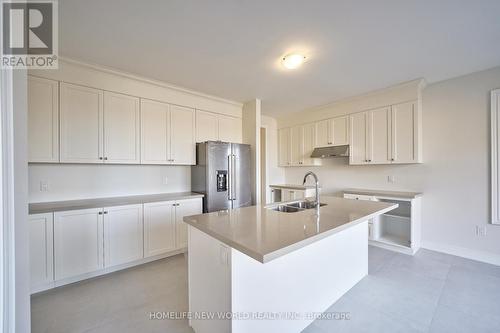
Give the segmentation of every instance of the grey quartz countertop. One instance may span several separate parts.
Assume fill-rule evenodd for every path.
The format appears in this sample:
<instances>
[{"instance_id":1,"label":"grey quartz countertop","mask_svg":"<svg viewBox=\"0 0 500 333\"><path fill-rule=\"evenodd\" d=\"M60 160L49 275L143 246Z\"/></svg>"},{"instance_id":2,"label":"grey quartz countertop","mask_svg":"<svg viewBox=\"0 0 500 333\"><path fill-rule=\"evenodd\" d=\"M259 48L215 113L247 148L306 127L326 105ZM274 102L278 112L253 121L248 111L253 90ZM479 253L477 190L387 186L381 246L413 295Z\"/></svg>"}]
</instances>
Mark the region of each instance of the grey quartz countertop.
<instances>
[{"instance_id":1,"label":"grey quartz countertop","mask_svg":"<svg viewBox=\"0 0 500 333\"><path fill-rule=\"evenodd\" d=\"M422 193L418 192L391 191L382 190L360 189L353 189L351 188L343 190L343 193L348 194L356 194L372 196L385 197L390 198L413 199L422 196Z\"/></svg>"},{"instance_id":2,"label":"grey quartz countertop","mask_svg":"<svg viewBox=\"0 0 500 333\"><path fill-rule=\"evenodd\" d=\"M278 212L261 205L246 207L237 209L184 217L185 222L231 247L255 259L260 262L265 263L357 224L396 208L397 204L368 201L351 200L335 197L321 196L321 202L327 204L320 208L319 219L315 213L315 209L309 209L293 213Z\"/></svg>"},{"instance_id":3,"label":"grey quartz countertop","mask_svg":"<svg viewBox=\"0 0 500 333\"><path fill-rule=\"evenodd\" d=\"M83 209L85 209L118 206L156 202L204 197L202 194L191 192L180 192L176 193L169 193L145 195L141 195L117 197L74 200L36 203L29 203L29 214L34 214Z\"/></svg>"},{"instance_id":4,"label":"grey quartz countertop","mask_svg":"<svg viewBox=\"0 0 500 333\"><path fill-rule=\"evenodd\" d=\"M269 185L269 187L274 188L292 189L301 190L309 189L313 189L316 187L313 185L309 185L291 184L271 184L273 185Z\"/></svg>"}]
</instances>

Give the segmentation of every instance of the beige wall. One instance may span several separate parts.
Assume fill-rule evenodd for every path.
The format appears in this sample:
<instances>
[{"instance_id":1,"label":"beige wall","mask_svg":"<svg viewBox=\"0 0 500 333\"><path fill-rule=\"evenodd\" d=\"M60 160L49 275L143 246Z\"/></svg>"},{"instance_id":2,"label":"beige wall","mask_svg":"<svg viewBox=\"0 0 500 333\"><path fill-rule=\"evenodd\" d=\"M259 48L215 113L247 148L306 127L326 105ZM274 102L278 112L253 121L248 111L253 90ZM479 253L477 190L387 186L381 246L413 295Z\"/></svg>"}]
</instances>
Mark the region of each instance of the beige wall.
<instances>
[{"instance_id":1,"label":"beige wall","mask_svg":"<svg viewBox=\"0 0 500 333\"><path fill-rule=\"evenodd\" d=\"M266 172L267 194L267 198L268 204L270 201L270 190L268 186L272 184L280 184L284 183L284 169L279 167L278 166L278 145L277 126L277 122L274 118L266 116L261 116L261 126L266 128L267 132L266 143L266 160L267 168Z\"/></svg>"},{"instance_id":2,"label":"beige wall","mask_svg":"<svg viewBox=\"0 0 500 333\"><path fill-rule=\"evenodd\" d=\"M490 225L490 134L489 129L490 91L500 87L500 67L429 85L423 90L422 98L423 124L423 144L424 164L417 165L359 166L349 166L347 159L336 159L324 160L323 167L301 168L285 168L286 183L299 183L306 171L310 169L318 173L324 194L332 194L349 187L396 190L423 191L423 246L442 251L500 264L500 226ZM475 225L486 226L487 230L485 237L475 236ZM396 182L391 184L386 181L389 175L395 176Z\"/></svg>"}]
</instances>

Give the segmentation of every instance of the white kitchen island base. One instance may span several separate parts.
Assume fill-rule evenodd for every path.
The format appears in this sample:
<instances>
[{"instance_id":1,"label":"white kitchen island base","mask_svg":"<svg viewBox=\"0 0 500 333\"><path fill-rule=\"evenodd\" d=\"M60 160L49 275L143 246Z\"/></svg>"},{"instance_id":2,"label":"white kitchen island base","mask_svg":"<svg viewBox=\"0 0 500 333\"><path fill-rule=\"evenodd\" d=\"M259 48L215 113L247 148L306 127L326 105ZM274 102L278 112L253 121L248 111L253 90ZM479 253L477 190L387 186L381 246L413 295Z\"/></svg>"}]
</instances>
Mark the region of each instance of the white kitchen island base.
<instances>
[{"instance_id":1,"label":"white kitchen island base","mask_svg":"<svg viewBox=\"0 0 500 333\"><path fill-rule=\"evenodd\" d=\"M300 332L312 322L320 314L326 310L368 273L368 226L366 220L268 262L262 263L228 246L194 227L189 226L189 246L188 250L189 272L189 296L190 324L196 333L218 333L231 332L235 333L276 332Z\"/></svg>"}]
</instances>

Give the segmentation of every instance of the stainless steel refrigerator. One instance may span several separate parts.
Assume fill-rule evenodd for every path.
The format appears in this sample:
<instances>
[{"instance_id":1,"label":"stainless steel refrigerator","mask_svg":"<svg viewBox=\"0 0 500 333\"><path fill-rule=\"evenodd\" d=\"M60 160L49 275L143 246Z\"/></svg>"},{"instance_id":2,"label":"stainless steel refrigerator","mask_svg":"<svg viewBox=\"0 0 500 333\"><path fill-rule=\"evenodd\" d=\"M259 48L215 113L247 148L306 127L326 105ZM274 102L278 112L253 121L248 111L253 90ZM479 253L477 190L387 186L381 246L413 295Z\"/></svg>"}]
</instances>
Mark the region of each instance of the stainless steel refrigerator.
<instances>
[{"instance_id":1,"label":"stainless steel refrigerator","mask_svg":"<svg viewBox=\"0 0 500 333\"><path fill-rule=\"evenodd\" d=\"M196 165L191 167L191 180L192 192L204 193L203 204L203 213L237 208L251 205L251 176L250 172L251 162L250 145L230 143L214 141L209 141L196 144Z\"/></svg>"}]
</instances>

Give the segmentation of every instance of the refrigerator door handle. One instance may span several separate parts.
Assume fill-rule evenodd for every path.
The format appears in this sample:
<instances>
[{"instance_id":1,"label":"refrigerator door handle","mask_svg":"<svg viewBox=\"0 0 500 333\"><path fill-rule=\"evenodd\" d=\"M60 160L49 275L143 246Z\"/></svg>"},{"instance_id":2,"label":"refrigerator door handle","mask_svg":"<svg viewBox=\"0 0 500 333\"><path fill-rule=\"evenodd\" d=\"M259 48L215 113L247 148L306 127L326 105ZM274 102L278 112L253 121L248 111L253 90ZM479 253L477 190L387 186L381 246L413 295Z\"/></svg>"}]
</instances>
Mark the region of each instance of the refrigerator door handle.
<instances>
[{"instance_id":1,"label":"refrigerator door handle","mask_svg":"<svg viewBox=\"0 0 500 333\"><path fill-rule=\"evenodd\" d=\"M227 178L228 190L228 200L232 200L232 177L233 179L232 170L232 154L228 155L228 174Z\"/></svg>"},{"instance_id":2,"label":"refrigerator door handle","mask_svg":"<svg viewBox=\"0 0 500 333\"><path fill-rule=\"evenodd\" d=\"M231 200L236 200L236 177L234 173L235 173L236 167L236 155L232 154L231 155L231 164L232 162L231 171Z\"/></svg>"}]
</instances>

